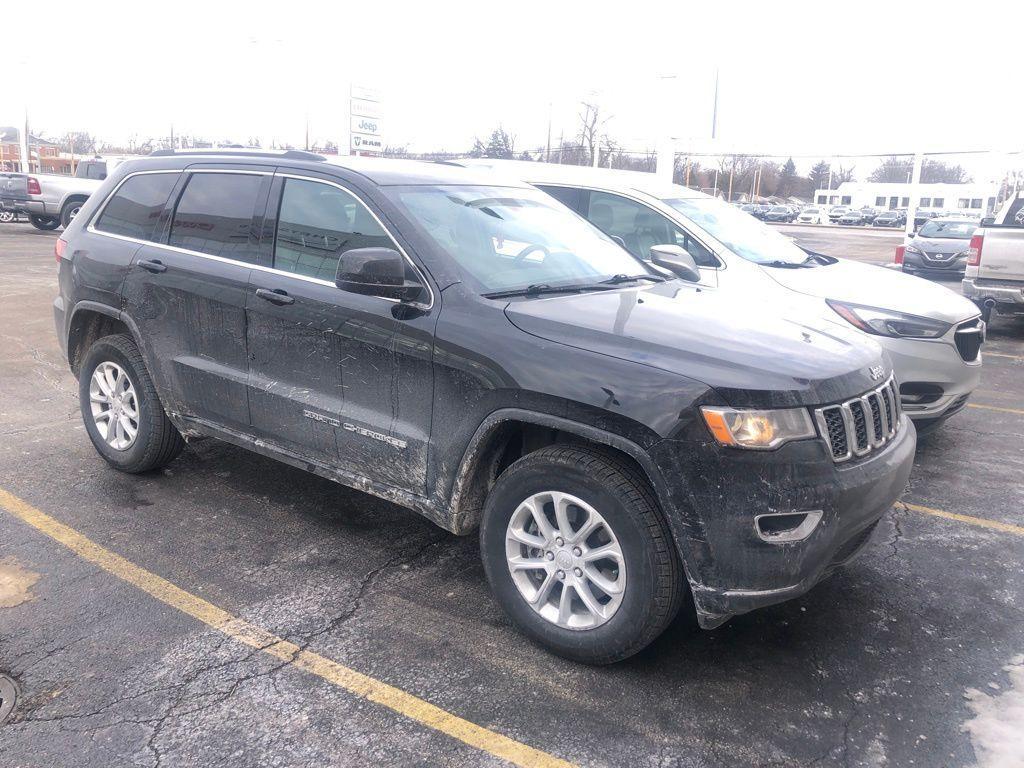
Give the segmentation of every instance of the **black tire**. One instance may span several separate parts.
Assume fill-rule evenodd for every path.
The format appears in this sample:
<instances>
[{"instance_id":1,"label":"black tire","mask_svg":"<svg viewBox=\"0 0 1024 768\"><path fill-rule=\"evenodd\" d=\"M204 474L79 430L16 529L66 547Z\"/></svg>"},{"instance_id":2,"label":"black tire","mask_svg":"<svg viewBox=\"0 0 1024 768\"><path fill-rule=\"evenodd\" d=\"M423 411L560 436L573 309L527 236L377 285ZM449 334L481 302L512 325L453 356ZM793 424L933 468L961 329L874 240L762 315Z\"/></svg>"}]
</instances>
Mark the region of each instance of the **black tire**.
<instances>
[{"instance_id":1,"label":"black tire","mask_svg":"<svg viewBox=\"0 0 1024 768\"><path fill-rule=\"evenodd\" d=\"M60 218L60 225L65 229L68 227L74 218L84 205L86 201L74 200L65 204L62 210Z\"/></svg>"},{"instance_id":2,"label":"black tire","mask_svg":"<svg viewBox=\"0 0 1024 768\"><path fill-rule=\"evenodd\" d=\"M164 466L173 460L183 450L184 442L180 434L166 416L141 355L134 341L127 335L120 334L102 337L91 346L85 354L79 374L80 407L87 432L96 450L111 466L128 473L140 473ZM114 362L124 370L135 389L139 416L137 434L133 443L126 450L118 450L107 443L100 433L92 414L90 398L90 385L94 371L103 362Z\"/></svg>"},{"instance_id":3,"label":"black tire","mask_svg":"<svg viewBox=\"0 0 1024 768\"><path fill-rule=\"evenodd\" d=\"M60 226L60 220L56 217L36 215L34 214L29 216L31 225L40 230L47 231L54 230Z\"/></svg>"},{"instance_id":4,"label":"black tire","mask_svg":"<svg viewBox=\"0 0 1024 768\"><path fill-rule=\"evenodd\" d=\"M517 460L498 478L485 503L480 535L483 565L492 590L499 604L525 634L557 654L582 663L603 664L615 663L640 651L655 639L676 616L685 593L683 573L669 529L646 478L629 462L609 451L582 443L548 446ZM511 518L522 501L537 493L554 490L570 493L600 511L621 545L627 577L621 605L606 622L590 629L570 630L547 620L529 606L511 577L506 556L506 533Z\"/></svg>"}]
</instances>

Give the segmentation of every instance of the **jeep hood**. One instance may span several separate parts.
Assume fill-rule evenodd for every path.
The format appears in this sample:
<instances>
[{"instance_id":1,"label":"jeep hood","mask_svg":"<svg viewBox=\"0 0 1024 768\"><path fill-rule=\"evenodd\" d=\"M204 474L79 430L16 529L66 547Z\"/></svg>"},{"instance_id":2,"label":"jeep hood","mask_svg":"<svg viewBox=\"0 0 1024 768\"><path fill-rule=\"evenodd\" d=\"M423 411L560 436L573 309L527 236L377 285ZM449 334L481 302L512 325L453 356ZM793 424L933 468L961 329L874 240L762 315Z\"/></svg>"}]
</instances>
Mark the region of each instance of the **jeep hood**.
<instances>
[{"instance_id":1,"label":"jeep hood","mask_svg":"<svg viewBox=\"0 0 1024 768\"><path fill-rule=\"evenodd\" d=\"M648 287L511 300L505 314L518 329L540 338L682 375L713 387L732 405L775 407L820 404L844 399L878 385L868 369L876 367L875 375L888 376L891 369L879 346L836 316L835 320L810 311L804 312L792 306L783 311L778 306L714 290L700 290L677 280Z\"/></svg>"},{"instance_id":2,"label":"jeep hood","mask_svg":"<svg viewBox=\"0 0 1024 768\"><path fill-rule=\"evenodd\" d=\"M777 283L792 290L806 295L898 311L951 323L957 323L980 313L972 302L944 286L891 269L838 258L835 264L799 269L787 269L762 266L762 270Z\"/></svg>"}]
</instances>

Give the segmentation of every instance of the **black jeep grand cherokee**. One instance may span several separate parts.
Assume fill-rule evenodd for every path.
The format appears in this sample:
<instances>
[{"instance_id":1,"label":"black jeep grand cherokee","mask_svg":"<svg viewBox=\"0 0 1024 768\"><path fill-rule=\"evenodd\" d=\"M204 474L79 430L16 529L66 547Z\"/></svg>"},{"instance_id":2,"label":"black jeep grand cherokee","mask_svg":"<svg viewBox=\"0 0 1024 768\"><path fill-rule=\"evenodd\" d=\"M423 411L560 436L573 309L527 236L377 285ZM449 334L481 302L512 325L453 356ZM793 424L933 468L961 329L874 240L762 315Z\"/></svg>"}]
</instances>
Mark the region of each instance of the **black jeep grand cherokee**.
<instances>
[{"instance_id":1,"label":"black jeep grand cherokee","mask_svg":"<svg viewBox=\"0 0 1024 768\"><path fill-rule=\"evenodd\" d=\"M79 384L87 434L107 463L127 472L144 472L172 461L190 437L214 436L409 507L457 535L479 530L483 562L495 596L524 632L566 657L600 663L622 659L650 643L691 596L701 625L710 629L735 614L800 595L855 553L906 485L916 442L879 347L825 318L781 317L777 309L695 286L692 259L673 245L653 248L662 270L640 261L541 191L497 182L483 171L409 162L350 158L332 164L308 153L171 155L120 165L57 242L60 294L54 304L57 330Z\"/></svg>"}]
</instances>

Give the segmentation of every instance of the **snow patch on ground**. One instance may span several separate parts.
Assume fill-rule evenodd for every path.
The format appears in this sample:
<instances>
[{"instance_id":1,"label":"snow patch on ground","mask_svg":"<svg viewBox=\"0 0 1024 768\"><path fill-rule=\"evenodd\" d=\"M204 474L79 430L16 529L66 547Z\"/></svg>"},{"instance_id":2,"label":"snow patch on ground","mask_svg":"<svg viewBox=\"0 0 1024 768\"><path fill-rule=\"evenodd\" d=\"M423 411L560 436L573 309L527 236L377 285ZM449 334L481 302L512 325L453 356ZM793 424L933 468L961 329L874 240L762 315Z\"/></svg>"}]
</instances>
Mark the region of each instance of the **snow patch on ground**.
<instances>
[{"instance_id":1,"label":"snow patch on ground","mask_svg":"<svg viewBox=\"0 0 1024 768\"><path fill-rule=\"evenodd\" d=\"M976 716L963 724L962 729L970 735L980 768L1024 768L1024 653L1014 657L1003 669L1008 673L1010 686L1001 693L990 695L972 687L965 691L965 697Z\"/></svg>"}]
</instances>

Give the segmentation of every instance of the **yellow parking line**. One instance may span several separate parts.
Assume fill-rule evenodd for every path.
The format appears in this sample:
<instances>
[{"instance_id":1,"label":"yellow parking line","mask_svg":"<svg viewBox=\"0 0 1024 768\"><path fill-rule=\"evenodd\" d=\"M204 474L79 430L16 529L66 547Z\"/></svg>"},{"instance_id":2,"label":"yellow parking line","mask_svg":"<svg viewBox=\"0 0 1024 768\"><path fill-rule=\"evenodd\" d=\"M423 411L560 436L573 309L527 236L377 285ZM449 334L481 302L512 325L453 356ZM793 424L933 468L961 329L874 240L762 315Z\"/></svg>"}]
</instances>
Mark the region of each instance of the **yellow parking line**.
<instances>
[{"instance_id":1,"label":"yellow parking line","mask_svg":"<svg viewBox=\"0 0 1024 768\"><path fill-rule=\"evenodd\" d=\"M1016 360L1024 360L1024 356L1014 355L1010 354L985 351L983 354L984 357L988 357L992 356Z\"/></svg>"},{"instance_id":2,"label":"yellow parking line","mask_svg":"<svg viewBox=\"0 0 1024 768\"><path fill-rule=\"evenodd\" d=\"M164 603L189 615L233 639L317 676L360 697L376 703L471 746L518 766L542 768L572 768L570 763L464 719L398 688L361 673L323 656L306 650L234 615L152 573L107 549L8 492L0 488L0 506L15 516L66 547L79 556Z\"/></svg>"},{"instance_id":3,"label":"yellow parking line","mask_svg":"<svg viewBox=\"0 0 1024 768\"><path fill-rule=\"evenodd\" d=\"M1024 410L989 405L974 403L968 403L969 408L983 409L1020 415L1024 415Z\"/></svg>"},{"instance_id":4,"label":"yellow parking line","mask_svg":"<svg viewBox=\"0 0 1024 768\"><path fill-rule=\"evenodd\" d=\"M901 502L907 509L921 513L991 529L1024 537L1024 527L992 520L955 513L906 502Z\"/></svg>"}]
</instances>

